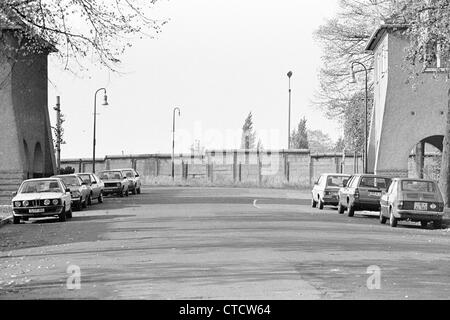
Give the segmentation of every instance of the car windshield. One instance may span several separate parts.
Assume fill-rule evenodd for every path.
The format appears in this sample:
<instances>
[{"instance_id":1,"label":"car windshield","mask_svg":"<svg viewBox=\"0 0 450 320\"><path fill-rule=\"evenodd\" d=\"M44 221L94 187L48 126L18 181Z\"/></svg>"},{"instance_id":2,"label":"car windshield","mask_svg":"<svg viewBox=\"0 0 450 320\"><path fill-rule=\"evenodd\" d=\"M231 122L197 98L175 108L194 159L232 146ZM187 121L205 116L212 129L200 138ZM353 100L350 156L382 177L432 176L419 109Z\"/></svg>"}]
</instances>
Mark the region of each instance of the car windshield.
<instances>
[{"instance_id":1,"label":"car windshield","mask_svg":"<svg viewBox=\"0 0 450 320\"><path fill-rule=\"evenodd\" d=\"M84 182L90 183L91 182L90 175L88 174L80 174L79 176L83 181Z\"/></svg>"},{"instance_id":2,"label":"car windshield","mask_svg":"<svg viewBox=\"0 0 450 320\"><path fill-rule=\"evenodd\" d=\"M327 187L343 187L344 185L344 180L348 180L348 177L340 176L328 176L327 181Z\"/></svg>"},{"instance_id":3,"label":"car windshield","mask_svg":"<svg viewBox=\"0 0 450 320\"><path fill-rule=\"evenodd\" d=\"M134 176L133 172L131 171L123 171L123 172L127 178L133 178Z\"/></svg>"},{"instance_id":4,"label":"car windshield","mask_svg":"<svg viewBox=\"0 0 450 320\"><path fill-rule=\"evenodd\" d=\"M64 183L65 184L69 186L79 186L81 185L80 181L77 177L73 176L58 176Z\"/></svg>"},{"instance_id":5,"label":"car windshield","mask_svg":"<svg viewBox=\"0 0 450 320\"><path fill-rule=\"evenodd\" d=\"M386 190L390 185L391 180L387 178L371 177L363 177L360 183L360 187L384 189Z\"/></svg>"},{"instance_id":6,"label":"car windshield","mask_svg":"<svg viewBox=\"0 0 450 320\"><path fill-rule=\"evenodd\" d=\"M120 180L122 179L122 175L120 171L111 171L109 172L101 172L100 175L100 179L105 180Z\"/></svg>"},{"instance_id":7,"label":"car windshield","mask_svg":"<svg viewBox=\"0 0 450 320\"><path fill-rule=\"evenodd\" d=\"M402 181L402 182L401 186L403 191L413 191L418 192L416 191L425 192L435 192L435 185L433 182L421 181Z\"/></svg>"},{"instance_id":8,"label":"car windshield","mask_svg":"<svg viewBox=\"0 0 450 320\"><path fill-rule=\"evenodd\" d=\"M58 181L54 180L42 180L38 181L25 181L22 185L18 193L26 194L35 193L57 192L63 192Z\"/></svg>"}]
</instances>

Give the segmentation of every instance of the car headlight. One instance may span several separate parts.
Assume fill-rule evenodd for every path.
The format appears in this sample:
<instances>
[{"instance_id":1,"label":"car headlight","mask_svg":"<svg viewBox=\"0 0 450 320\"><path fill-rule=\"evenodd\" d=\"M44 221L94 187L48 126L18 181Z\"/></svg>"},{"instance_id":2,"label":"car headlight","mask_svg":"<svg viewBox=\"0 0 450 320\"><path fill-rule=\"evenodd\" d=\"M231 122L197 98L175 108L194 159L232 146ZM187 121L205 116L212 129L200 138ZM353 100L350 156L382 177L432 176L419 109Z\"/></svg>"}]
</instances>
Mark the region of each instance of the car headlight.
<instances>
[{"instance_id":1,"label":"car headlight","mask_svg":"<svg viewBox=\"0 0 450 320\"><path fill-rule=\"evenodd\" d=\"M117 187L120 187L121 185L121 183L117 183Z\"/></svg>"},{"instance_id":2,"label":"car headlight","mask_svg":"<svg viewBox=\"0 0 450 320\"><path fill-rule=\"evenodd\" d=\"M74 191L72 194L73 197L80 197L81 195L82 194L78 191Z\"/></svg>"},{"instance_id":3,"label":"car headlight","mask_svg":"<svg viewBox=\"0 0 450 320\"><path fill-rule=\"evenodd\" d=\"M51 202L51 201L47 199L47 200L44 201L44 205L47 206L49 206Z\"/></svg>"},{"instance_id":4,"label":"car headlight","mask_svg":"<svg viewBox=\"0 0 450 320\"><path fill-rule=\"evenodd\" d=\"M24 208L25 207L29 206L29 201L25 200L23 203Z\"/></svg>"},{"instance_id":5,"label":"car headlight","mask_svg":"<svg viewBox=\"0 0 450 320\"><path fill-rule=\"evenodd\" d=\"M59 204L59 200L57 199L55 199L52 201L53 205L58 205Z\"/></svg>"},{"instance_id":6,"label":"car headlight","mask_svg":"<svg viewBox=\"0 0 450 320\"><path fill-rule=\"evenodd\" d=\"M17 207L21 207L22 205L23 204L19 201L15 201L17 202L14 202L14 206Z\"/></svg>"}]
</instances>

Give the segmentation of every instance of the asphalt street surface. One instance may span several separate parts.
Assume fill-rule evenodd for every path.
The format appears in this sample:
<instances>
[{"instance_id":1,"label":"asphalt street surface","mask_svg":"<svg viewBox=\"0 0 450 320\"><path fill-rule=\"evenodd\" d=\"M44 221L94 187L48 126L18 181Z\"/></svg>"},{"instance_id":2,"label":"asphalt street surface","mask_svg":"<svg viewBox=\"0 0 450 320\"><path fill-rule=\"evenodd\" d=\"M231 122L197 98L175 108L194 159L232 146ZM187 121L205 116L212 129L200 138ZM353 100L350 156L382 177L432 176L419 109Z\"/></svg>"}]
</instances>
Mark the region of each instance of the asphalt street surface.
<instances>
[{"instance_id":1,"label":"asphalt street surface","mask_svg":"<svg viewBox=\"0 0 450 320\"><path fill-rule=\"evenodd\" d=\"M359 214L352 218L338 214L335 208L327 207L322 211L311 208L307 193L294 191L214 188L152 188L144 190L143 194L122 198L106 198L104 204L95 204L81 212L74 212L74 218L63 224L52 219L35 220L19 225L7 225L0 228L0 299L450 299L450 233L446 230L421 229L418 224L401 222L397 229L380 224L375 216Z\"/></svg>"}]
</instances>

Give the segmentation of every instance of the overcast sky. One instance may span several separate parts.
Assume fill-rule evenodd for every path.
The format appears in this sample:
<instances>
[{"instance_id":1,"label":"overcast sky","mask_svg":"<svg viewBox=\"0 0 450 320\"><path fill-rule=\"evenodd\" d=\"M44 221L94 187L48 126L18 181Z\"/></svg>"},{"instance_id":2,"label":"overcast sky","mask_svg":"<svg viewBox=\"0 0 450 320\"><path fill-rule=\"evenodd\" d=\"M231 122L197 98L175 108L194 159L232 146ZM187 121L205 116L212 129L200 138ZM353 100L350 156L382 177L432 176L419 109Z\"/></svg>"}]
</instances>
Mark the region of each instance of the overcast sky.
<instances>
[{"instance_id":1,"label":"overcast sky","mask_svg":"<svg viewBox=\"0 0 450 320\"><path fill-rule=\"evenodd\" d=\"M242 125L247 114L252 110L256 132L266 149L287 148L288 88L287 72L292 69L292 129L304 115L311 129L320 129L336 140L342 130L337 122L327 120L311 102L318 87L318 70L321 64L321 51L313 37L313 31L337 10L337 0L304 1L294 0L269 1L265 0L161 0L155 13L159 17L171 18L157 38L136 40L133 47L123 56L121 67L124 73L118 76L96 67L81 78L64 71L51 59L49 74L52 83L49 87L49 105L53 108L56 94L61 96L63 112L66 116L65 137L67 144L63 146L62 158L92 157L93 110L94 92L101 87L107 87L110 106L102 107L99 94L98 113L97 156L107 155L155 153L171 153L172 109L178 105L181 110L181 117L177 117L176 153L189 152L191 144L198 139L206 149L239 148ZM50 107L52 123L54 123L54 111Z\"/></svg>"}]
</instances>

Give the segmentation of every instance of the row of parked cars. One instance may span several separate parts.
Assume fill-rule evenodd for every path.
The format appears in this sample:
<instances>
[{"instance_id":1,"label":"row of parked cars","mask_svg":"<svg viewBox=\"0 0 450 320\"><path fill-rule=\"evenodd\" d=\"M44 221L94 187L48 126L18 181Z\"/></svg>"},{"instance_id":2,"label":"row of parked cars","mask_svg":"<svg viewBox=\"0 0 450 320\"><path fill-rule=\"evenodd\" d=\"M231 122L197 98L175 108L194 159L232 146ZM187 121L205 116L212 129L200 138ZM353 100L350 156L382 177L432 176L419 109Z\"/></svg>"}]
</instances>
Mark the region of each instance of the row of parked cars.
<instances>
[{"instance_id":1,"label":"row of parked cars","mask_svg":"<svg viewBox=\"0 0 450 320\"><path fill-rule=\"evenodd\" d=\"M346 214L352 218L356 211L374 211L379 212L380 223L385 224L388 220L391 227L397 227L398 221L407 220L421 223L422 227L427 227L429 222L433 222L435 228L442 228L442 224L444 212L444 201L438 185L435 181L420 179L392 178L378 175L366 174L347 175L343 174L322 174L316 182L312 191L312 207L322 209L326 205L337 206L338 214Z\"/></svg>"},{"instance_id":2,"label":"row of parked cars","mask_svg":"<svg viewBox=\"0 0 450 320\"><path fill-rule=\"evenodd\" d=\"M112 195L116 195L120 197L127 197L129 193L136 194L141 194L141 181L139 173L133 169L115 169L102 171L97 175L93 173L80 173L64 175L56 175L48 178L34 179L29 179L22 182L17 192L13 194L12 204L13 210L13 223L18 224L22 221L27 221L31 218L56 217L62 222L67 220L67 218L72 218L73 210L81 211L95 201L102 204L105 196Z\"/></svg>"}]
</instances>

